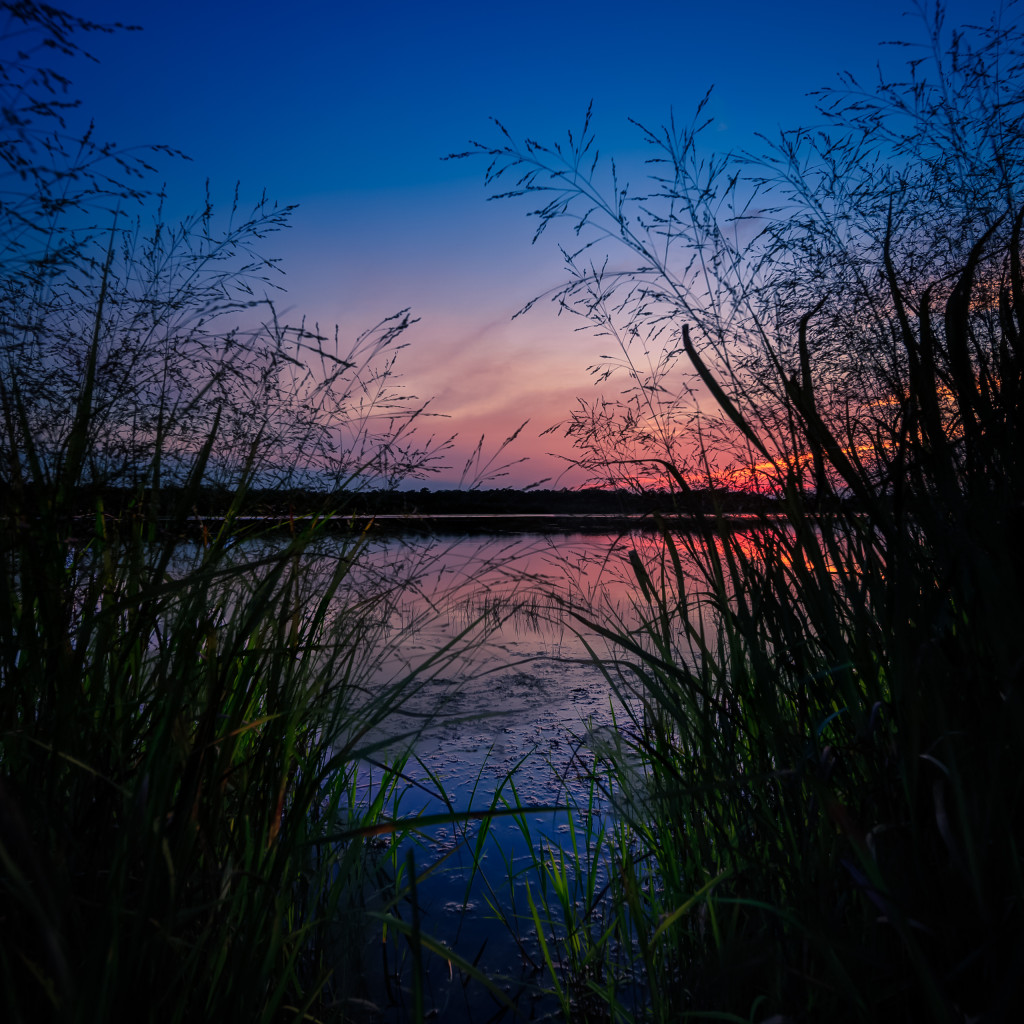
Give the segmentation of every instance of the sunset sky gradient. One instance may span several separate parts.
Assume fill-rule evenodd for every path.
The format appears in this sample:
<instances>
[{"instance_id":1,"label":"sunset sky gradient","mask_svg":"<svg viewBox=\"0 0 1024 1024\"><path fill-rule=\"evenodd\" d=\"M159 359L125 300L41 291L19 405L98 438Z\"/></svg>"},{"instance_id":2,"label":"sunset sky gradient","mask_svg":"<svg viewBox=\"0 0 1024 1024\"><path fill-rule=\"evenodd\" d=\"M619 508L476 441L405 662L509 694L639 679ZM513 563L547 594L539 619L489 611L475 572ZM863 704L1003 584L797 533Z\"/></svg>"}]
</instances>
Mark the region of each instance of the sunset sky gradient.
<instances>
[{"instance_id":1,"label":"sunset sky gradient","mask_svg":"<svg viewBox=\"0 0 1024 1024\"><path fill-rule=\"evenodd\" d=\"M418 318L400 362L407 388L450 418L437 424L438 433L458 431L463 439L450 471L428 482L442 487L456 482L464 455L485 432L489 451L525 419L531 420L513 454L532 458L494 485L521 485L547 477L557 486L577 481L558 457L572 454L559 434L538 435L565 417L577 395L594 395L586 370L601 348L581 327L544 301L514 322L510 317L528 301L558 285L565 275L554 238L532 245L527 203L486 203L482 160L442 161L473 139L494 140L489 118L497 117L515 134L552 142L579 125L592 99L600 148L639 175L645 151L630 117L654 127L674 111L687 120L712 84L713 145L721 151L755 146L754 135L816 122L809 91L834 82L842 69L870 82L876 62L899 69L909 52L877 44L886 40L923 38L912 3L876 0L847 4L814 2L646 3L487 3L219 2L215 0L68 0L67 9L94 20L139 23L144 31L85 40L99 63L76 62L71 72L86 114L95 119L99 136L122 144L164 143L189 153L192 161L162 163L173 210L199 207L207 178L215 199L227 206L237 180L243 197L254 201L263 190L283 204L298 203L291 230L268 241L269 254L281 257L287 291L275 301L288 318L338 325L349 338L405 306ZM948 25L978 19L976 3L948 3Z\"/></svg>"}]
</instances>

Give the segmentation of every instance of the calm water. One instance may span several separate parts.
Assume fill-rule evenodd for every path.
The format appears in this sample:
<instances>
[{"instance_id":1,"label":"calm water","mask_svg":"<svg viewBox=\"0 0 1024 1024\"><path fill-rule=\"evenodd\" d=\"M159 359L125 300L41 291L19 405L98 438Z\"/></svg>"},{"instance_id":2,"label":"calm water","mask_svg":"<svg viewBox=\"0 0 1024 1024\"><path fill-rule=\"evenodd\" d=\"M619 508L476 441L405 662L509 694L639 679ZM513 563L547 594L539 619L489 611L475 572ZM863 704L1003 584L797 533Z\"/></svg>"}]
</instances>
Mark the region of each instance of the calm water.
<instances>
[{"instance_id":1,"label":"calm water","mask_svg":"<svg viewBox=\"0 0 1024 1024\"><path fill-rule=\"evenodd\" d=\"M381 886L364 894L371 908L383 910L411 849L415 862L422 930L492 977L526 1018L545 1016L558 1006L535 993L547 978L528 912L526 888L538 892L532 857L541 843L568 849L573 835L583 851L590 842L572 808L592 804L598 824L612 822L616 810L601 780L594 780L592 740L607 731L629 729L629 716L615 690L617 652L573 614L628 632L642 623L644 607L631 560L640 557L657 585L662 543L655 532L528 534L476 536L379 536L369 539L332 601L339 625L354 629L342 647L354 646L350 688L365 705L380 710L379 722L360 738L359 792L368 801L380 789L383 767L411 750L387 814L407 822L417 816L488 811L492 807L523 807L521 815L434 824L396 842L382 839L373 842ZM357 957L364 973L363 1002L346 1010L352 1020L403 1022L412 1018L412 971L408 941L372 923ZM437 954L425 954L427 1019L456 1022L492 1020L504 1011L481 983L469 981ZM328 534L303 565L304 601L312 607L351 542ZM182 572L201 555L198 547L182 546ZM244 557L259 562L262 542L245 542ZM398 911L406 921L412 909L405 900ZM695 584L698 574L683 568Z\"/></svg>"},{"instance_id":2,"label":"calm water","mask_svg":"<svg viewBox=\"0 0 1024 1024\"><path fill-rule=\"evenodd\" d=\"M633 628L639 620L630 552L637 551L646 562L657 562L658 537L638 533L622 535L391 538L373 541L362 562L369 579L401 579L382 628L372 676L379 687L424 664L416 694L367 738L385 744L374 758L386 759L401 749L406 734L433 714L414 742L398 810L401 816L488 809L496 792L531 809L520 819L494 818L476 871L472 870L479 822L431 827L402 846L393 864L413 849L418 873L427 872L418 889L423 929L493 976L500 976L508 994L536 1014L554 1009L530 994L541 958L524 915L527 883L536 891L530 848L542 840L566 847L580 820L570 811L536 809L595 802L605 816L614 812L600 786L594 787L588 738L601 730L623 727L627 717L606 674L593 659L613 654L606 643L572 617L571 611ZM487 1020L501 1007L480 985L466 981L434 957L427 976L427 1008L440 1020ZM366 983L377 1009L367 1019L405 1020L410 1012L408 946L403 939L384 948ZM381 769L367 762L362 781L367 794L379 784ZM431 655L457 637L460 653L432 664Z\"/></svg>"}]
</instances>

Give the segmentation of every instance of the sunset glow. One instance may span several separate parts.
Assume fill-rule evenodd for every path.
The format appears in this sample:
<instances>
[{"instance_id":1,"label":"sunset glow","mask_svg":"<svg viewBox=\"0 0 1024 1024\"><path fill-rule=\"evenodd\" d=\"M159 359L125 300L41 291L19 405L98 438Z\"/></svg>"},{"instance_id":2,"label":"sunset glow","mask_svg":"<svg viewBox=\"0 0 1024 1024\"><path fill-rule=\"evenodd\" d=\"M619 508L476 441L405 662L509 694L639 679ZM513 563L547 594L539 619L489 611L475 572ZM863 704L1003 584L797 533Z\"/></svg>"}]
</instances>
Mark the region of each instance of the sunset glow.
<instances>
[{"instance_id":1,"label":"sunset glow","mask_svg":"<svg viewBox=\"0 0 1024 1024\"><path fill-rule=\"evenodd\" d=\"M266 239L268 254L280 258L282 292L271 295L283 316L339 327L348 338L402 308L418 318L398 365L406 391L429 403L423 430L459 435L448 470L425 482L450 487L482 434L490 451L528 420L507 459L528 458L493 483L519 486L545 478L556 487L582 482L563 430L543 432L567 419L577 397L593 398L598 392L586 369L604 349L583 322L545 301L514 321L513 314L566 279L558 243L572 245L572 231L530 245L529 203L486 203L481 162L441 160L491 131L490 116L524 136L555 141L577 126L592 99L601 146L639 188L649 150L628 117L655 126L673 111L686 118L712 84L713 143L724 150L752 145L755 133L806 122L814 110L805 93L834 81L843 67L870 78L875 60L902 62L903 54L878 47L878 40L914 37L915 25L887 0L858 5L856 16L804 0L773 7L743 1L728 11L657 2L636 19L610 4L591 5L585 14L528 3L509 16L471 4L307 5L284 17L279 7L251 3L242 17L228 4L83 0L70 8L99 22L140 22L144 31L107 35L90 42L99 63L78 62L67 70L100 134L124 145L165 142L193 158L160 162L171 212L200 207L207 178L215 204L226 208L237 180L245 197L265 190L282 204L297 203L292 230ZM972 10L965 1L948 5L953 23ZM614 376L602 386L613 396L623 386Z\"/></svg>"}]
</instances>

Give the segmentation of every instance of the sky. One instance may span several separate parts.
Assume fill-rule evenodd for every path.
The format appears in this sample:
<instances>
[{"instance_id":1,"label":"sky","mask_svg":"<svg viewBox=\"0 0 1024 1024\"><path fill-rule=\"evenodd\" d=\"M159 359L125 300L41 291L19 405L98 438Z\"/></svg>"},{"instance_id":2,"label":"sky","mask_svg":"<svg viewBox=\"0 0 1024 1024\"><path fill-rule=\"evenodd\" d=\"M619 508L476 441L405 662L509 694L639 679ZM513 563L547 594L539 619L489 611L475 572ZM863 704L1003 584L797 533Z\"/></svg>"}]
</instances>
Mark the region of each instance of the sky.
<instances>
[{"instance_id":1,"label":"sky","mask_svg":"<svg viewBox=\"0 0 1024 1024\"><path fill-rule=\"evenodd\" d=\"M546 301L513 321L515 311L563 282L565 271L554 238L530 245L534 228L523 202L487 202L483 160L444 161L472 140L495 141L492 116L515 134L553 142L580 125L591 100L599 146L635 174L643 173L644 145L630 118L656 127L673 111L688 119L712 85L710 142L719 151L750 148L756 135L816 122L810 91L836 82L843 69L870 81L876 62L900 68L908 52L879 43L924 38L912 1L876 0L842 3L731 0L729 4L587 2L376 2L168 0L65 0L67 10L96 21L138 24L143 30L88 39L96 63L77 61L69 72L100 137L125 145L159 143L182 149L192 160L161 163L173 209L200 207L207 178L215 200L227 205L238 182L243 199L255 200L264 190L281 204L297 204L290 230L267 241L268 254L281 258L286 292L274 300L287 317L337 326L350 339L390 314L409 307L419 321L407 333L399 364L404 387L445 417L435 429L461 436L450 470L426 482L435 487L456 484L466 453L485 435L488 453L525 420L530 420L508 456L529 458L491 485L521 486L547 478L550 486L572 485L581 478L567 468L572 452L559 432L540 434L565 418L577 395L594 396L593 378L585 371L602 349L598 341ZM947 4L950 25L979 18L979 4L958 0Z\"/></svg>"}]
</instances>

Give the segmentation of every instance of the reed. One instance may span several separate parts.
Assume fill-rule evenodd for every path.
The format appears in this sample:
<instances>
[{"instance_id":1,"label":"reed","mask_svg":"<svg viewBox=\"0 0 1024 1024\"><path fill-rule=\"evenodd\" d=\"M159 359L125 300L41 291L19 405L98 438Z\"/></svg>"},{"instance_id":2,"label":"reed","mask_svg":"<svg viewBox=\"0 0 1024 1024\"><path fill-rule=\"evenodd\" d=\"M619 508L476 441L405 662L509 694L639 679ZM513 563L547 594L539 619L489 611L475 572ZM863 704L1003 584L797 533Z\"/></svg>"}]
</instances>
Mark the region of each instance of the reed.
<instances>
[{"instance_id":1,"label":"reed","mask_svg":"<svg viewBox=\"0 0 1024 1024\"><path fill-rule=\"evenodd\" d=\"M396 581L361 572L366 539L357 531L323 529L339 510L325 497L322 511L272 531L239 515L253 488L300 484L348 491L420 471L433 457L410 434L417 411L391 389L392 343L410 321L400 314L360 337L348 351L316 331L279 324L271 304L253 302L254 288L272 288L273 260L260 255L260 240L287 222L288 211L262 200L245 216L237 200L225 225L208 199L201 214L169 224L149 164L167 150L133 155L73 134L75 102L47 55L80 53L79 36L100 27L45 5L3 3L4 40L21 52L0 83L6 196L0 215L0 922L0 1016L12 1022L119 1020L300 1020L348 1013L365 993L361 957L373 910L393 908L406 884L378 850L373 833L400 783L402 741L411 742L422 716L396 738L381 787L368 796L358 785L360 759L381 746L375 729L416 695L418 666L379 678ZM459 642L422 659L436 672ZM213 501L223 514L206 522L194 510ZM111 188L124 204L110 213Z\"/></svg>"},{"instance_id":2,"label":"reed","mask_svg":"<svg viewBox=\"0 0 1024 1024\"><path fill-rule=\"evenodd\" d=\"M782 512L742 531L709 514L700 532L678 532L665 516L658 544L634 551L635 602L628 618L567 607L583 635L608 641L615 653L598 657L621 702L619 727L590 735L602 792L619 817L609 833L591 805L575 809L598 852L535 843L527 916L538 936L551 990L567 1020L769 1019L924 1020L1004 1019L1020 998L1019 957L1024 949L1020 799L1024 775L1017 753L1024 738L1018 622L1022 609L1021 476L1021 235L1024 213L1017 213L1005 249L983 237L948 290L942 318L928 316L928 296L902 342L931 373L911 372L900 411L870 449L850 458L852 425L842 434L814 413L814 379L791 384L791 409L807 451L816 448L838 503L822 515L820 495L799 486L799 464L778 462ZM983 305L974 279L985 268L1007 267L1007 286L997 307ZM955 368L957 337L970 345L969 369ZM764 425L736 408L747 430L758 436ZM894 307L908 300L891 280Z\"/></svg>"},{"instance_id":3,"label":"reed","mask_svg":"<svg viewBox=\"0 0 1024 1024\"><path fill-rule=\"evenodd\" d=\"M590 121L566 146L517 145L508 132L490 149L490 181L514 176L513 196L530 192L542 229L568 216L581 239L561 301L586 316L621 346L604 368L629 378L626 398L573 416L581 462L612 479L668 480L680 494L733 473L777 497L784 521L767 516L743 532L709 512L698 532L682 533L664 516L659 551L634 553L635 622L572 609L582 634L612 642L616 653L602 662L622 701L623 729L591 737L621 823L607 854L608 899L624 941L605 940L583 991L568 995L580 961L568 936L544 960L565 1014L575 1019L864 1020L1003 1020L1020 1001L1024 924L1021 860L1021 655L1017 629L1022 603L1022 351L1020 66L1001 57L1022 52L1019 25L960 33L940 52L941 10L930 25L934 80L917 64L913 86L885 82L874 94L853 82L825 94L819 109L835 129L826 135L786 134L758 161L698 161L695 129L672 124L644 135L656 151L652 187L636 208L621 185L602 190ZM594 865L541 848L536 869L547 882L531 912L538 929L559 917L568 888L586 889ZM625 245L641 268L615 276L586 249ZM643 1004L624 1006L611 978L643 978ZM765 226L751 238L733 226L756 206ZM869 119L877 145L867 157L859 144ZM690 400L696 390L709 397L695 413Z\"/></svg>"},{"instance_id":4,"label":"reed","mask_svg":"<svg viewBox=\"0 0 1024 1024\"><path fill-rule=\"evenodd\" d=\"M97 508L92 529L70 541L61 528L59 502L21 503L3 544L3 637L0 696L5 937L2 949L5 1018L12 1020L118 1019L148 1007L159 1020L298 1017L344 987L318 936L330 921L347 920L361 897L359 840L319 845L322 835L349 831L375 810L351 799L355 753L375 712L359 695L358 622L330 621L328 606L360 541L347 543L328 587L313 598L303 587L303 555L316 529L277 544L272 554L246 558L229 523L205 546L192 546L183 569L178 542L149 538L143 517L112 520ZM401 703L398 684L380 697Z\"/></svg>"}]
</instances>

